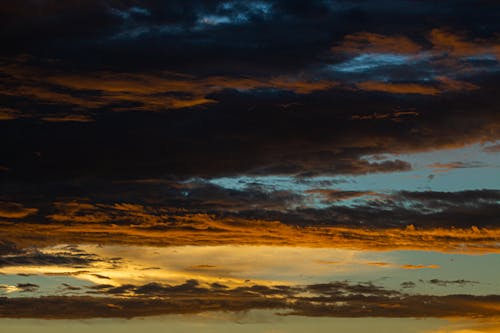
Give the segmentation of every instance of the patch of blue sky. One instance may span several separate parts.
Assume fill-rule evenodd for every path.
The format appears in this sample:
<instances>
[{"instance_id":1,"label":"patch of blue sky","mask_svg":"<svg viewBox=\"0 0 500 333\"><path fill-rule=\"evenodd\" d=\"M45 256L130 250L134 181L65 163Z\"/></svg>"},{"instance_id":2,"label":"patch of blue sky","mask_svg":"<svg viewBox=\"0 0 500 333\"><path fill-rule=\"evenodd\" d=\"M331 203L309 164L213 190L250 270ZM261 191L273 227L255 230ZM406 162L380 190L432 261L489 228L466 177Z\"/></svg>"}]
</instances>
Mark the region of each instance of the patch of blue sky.
<instances>
[{"instance_id":1,"label":"patch of blue sky","mask_svg":"<svg viewBox=\"0 0 500 333\"><path fill-rule=\"evenodd\" d=\"M413 294L419 293L437 295L442 295L464 293L476 295L485 295L493 293L500 287L499 273L497 268L500 263L500 254L481 254L475 255L456 253L448 253L429 251L391 251L384 253L385 257L369 258L378 261L387 260L394 265L383 267L375 271L367 271L364 275L348 273L340 276L334 276L337 280L343 279L359 282L370 280L376 284L391 289L398 289L404 281L411 281L415 284L413 288L406 289L403 291ZM431 269L426 268L415 270L399 268L404 265L421 265L425 266L436 265L437 268ZM375 255L377 253L369 253Z\"/></svg>"},{"instance_id":2,"label":"patch of blue sky","mask_svg":"<svg viewBox=\"0 0 500 333\"><path fill-rule=\"evenodd\" d=\"M414 169L419 169L427 167L432 167L433 164L439 163L443 164L460 162L464 165L488 166L493 167L500 167L500 154L487 152L486 153L485 148L499 144L500 144L500 141L483 144L478 143L456 148L435 150L417 153L403 154L387 154L376 157L374 156L366 156L365 159L369 161L373 161L400 159L411 163Z\"/></svg>"},{"instance_id":3,"label":"patch of blue sky","mask_svg":"<svg viewBox=\"0 0 500 333\"><path fill-rule=\"evenodd\" d=\"M270 190L287 190L297 192L302 192L313 189L333 189L347 191L374 191L383 193L395 191L457 191L487 189L500 189L499 167L483 167L479 168L462 168L436 174L430 169L413 170L405 172L377 173L355 176L312 177L307 184L292 176L277 177L273 176L257 177L244 176L238 177L228 177L211 179L210 182L219 186L230 189L243 190L255 183ZM325 181L333 181L332 184L324 185Z\"/></svg>"},{"instance_id":4,"label":"patch of blue sky","mask_svg":"<svg viewBox=\"0 0 500 333\"><path fill-rule=\"evenodd\" d=\"M85 294L85 287L93 284L71 276L58 276L52 275L48 276L42 275L36 275L22 276L15 274L3 274L0 285L15 287L18 284L33 284L39 286L34 291L28 292L24 292L20 289L14 288L10 291L6 288L0 288L0 296L7 297L24 297L45 296L57 294L64 292L80 293ZM82 288L79 290L66 290L63 284L66 284L76 288Z\"/></svg>"},{"instance_id":5,"label":"patch of blue sky","mask_svg":"<svg viewBox=\"0 0 500 333\"><path fill-rule=\"evenodd\" d=\"M338 64L333 65L329 65L329 68L334 71L346 73L359 73L369 71L376 69L380 67L391 66L399 66L409 64L415 60L410 56L397 54L383 53L368 53L359 55L351 59Z\"/></svg>"}]
</instances>

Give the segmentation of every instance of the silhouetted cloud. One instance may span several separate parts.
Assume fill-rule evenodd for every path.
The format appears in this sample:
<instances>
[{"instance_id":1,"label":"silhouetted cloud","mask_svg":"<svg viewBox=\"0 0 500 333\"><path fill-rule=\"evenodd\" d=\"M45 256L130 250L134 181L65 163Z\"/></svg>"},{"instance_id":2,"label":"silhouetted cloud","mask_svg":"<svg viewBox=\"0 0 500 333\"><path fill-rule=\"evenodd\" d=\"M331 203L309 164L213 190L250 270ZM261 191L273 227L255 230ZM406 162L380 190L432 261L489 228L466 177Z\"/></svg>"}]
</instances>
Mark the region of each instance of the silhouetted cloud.
<instances>
[{"instance_id":1,"label":"silhouetted cloud","mask_svg":"<svg viewBox=\"0 0 500 333\"><path fill-rule=\"evenodd\" d=\"M18 283L16 286L17 290L18 289L22 292L33 292L38 290L39 289L39 285L31 283Z\"/></svg>"},{"instance_id":2,"label":"silhouetted cloud","mask_svg":"<svg viewBox=\"0 0 500 333\"><path fill-rule=\"evenodd\" d=\"M463 286L469 284L477 284L480 282L467 280L462 279L456 280L446 280L436 279L432 279L426 282L428 282L428 283L440 286L445 287L449 285L458 285Z\"/></svg>"},{"instance_id":3,"label":"silhouetted cloud","mask_svg":"<svg viewBox=\"0 0 500 333\"><path fill-rule=\"evenodd\" d=\"M79 318L118 317L126 318L167 314L181 314L211 311L241 311L253 309L273 309L285 315L344 317L442 317L458 316L479 318L497 316L499 295L482 296L460 295L439 296L421 295L410 295L376 286L370 283L362 284L352 284L345 282L337 282L300 286L267 286L255 285L230 289L220 286L213 286L209 288L200 288L196 279L177 286L171 286L155 283L139 286L127 285L112 288L108 287L95 289L104 295L98 297L78 296L50 296L35 298L2 298L0 305L0 317L16 318L74 319ZM110 297L105 294L124 294L119 297Z\"/></svg>"}]
</instances>

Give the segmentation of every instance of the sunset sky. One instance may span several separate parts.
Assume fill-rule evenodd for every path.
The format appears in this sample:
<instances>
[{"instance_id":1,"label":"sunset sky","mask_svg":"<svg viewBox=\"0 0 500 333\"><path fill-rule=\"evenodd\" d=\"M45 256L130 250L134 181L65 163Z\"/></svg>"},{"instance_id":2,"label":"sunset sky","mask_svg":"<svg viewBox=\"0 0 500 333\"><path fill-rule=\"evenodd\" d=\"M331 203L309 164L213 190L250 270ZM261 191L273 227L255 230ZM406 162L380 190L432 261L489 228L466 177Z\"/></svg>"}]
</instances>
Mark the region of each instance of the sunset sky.
<instances>
[{"instance_id":1,"label":"sunset sky","mask_svg":"<svg viewBox=\"0 0 500 333\"><path fill-rule=\"evenodd\" d=\"M133 332L139 330L181 332L326 332L481 333L500 332L500 14L498 0L308 0L219 1L211 0L22 0L0 2L0 326L7 332L60 332L71 324L75 332Z\"/></svg>"}]
</instances>

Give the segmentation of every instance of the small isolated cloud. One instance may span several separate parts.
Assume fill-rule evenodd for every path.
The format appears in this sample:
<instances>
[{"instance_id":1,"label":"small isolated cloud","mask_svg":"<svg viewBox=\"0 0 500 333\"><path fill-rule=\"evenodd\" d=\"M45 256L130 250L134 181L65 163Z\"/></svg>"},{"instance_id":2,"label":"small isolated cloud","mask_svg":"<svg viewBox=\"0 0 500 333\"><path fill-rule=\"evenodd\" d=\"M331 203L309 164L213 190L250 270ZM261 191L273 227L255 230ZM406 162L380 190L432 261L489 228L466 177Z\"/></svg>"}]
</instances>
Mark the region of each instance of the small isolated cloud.
<instances>
[{"instance_id":1,"label":"small isolated cloud","mask_svg":"<svg viewBox=\"0 0 500 333\"><path fill-rule=\"evenodd\" d=\"M410 281L405 281L400 284L401 287L406 289L411 288L417 287L416 286L416 284L414 282Z\"/></svg>"},{"instance_id":2,"label":"small isolated cloud","mask_svg":"<svg viewBox=\"0 0 500 333\"><path fill-rule=\"evenodd\" d=\"M31 283L18 283L16 286L17 289L21 292L33 292L37 291L40 287L39 285Z\"/></svg>"},{"instance_id":3,"label":"small isolated cloud","mask_svg":"<svg viewBox=\"0 0 500 333\"><path fill-rule=\"evenodd\" d=\"M440 267L439 265L431 264L432 265L414 264L407 264L399 266L404 269L411 270L430 269L439 269Z\"/></svg>"},{"instance_id":4,"label":"small isolated cloud","mask_svg":"<svg viewBox=\"0 0 500 333\"><path fill-rule=\"evenodd\" d=\"M456 285L463 286L473 284L477 284L480 282L476 281L466 280L462 279L456 280L446 280L436 279L432 279L428 281L425 282L435 285L446 287L450 285Z\"/></svg>"}]
</instances>

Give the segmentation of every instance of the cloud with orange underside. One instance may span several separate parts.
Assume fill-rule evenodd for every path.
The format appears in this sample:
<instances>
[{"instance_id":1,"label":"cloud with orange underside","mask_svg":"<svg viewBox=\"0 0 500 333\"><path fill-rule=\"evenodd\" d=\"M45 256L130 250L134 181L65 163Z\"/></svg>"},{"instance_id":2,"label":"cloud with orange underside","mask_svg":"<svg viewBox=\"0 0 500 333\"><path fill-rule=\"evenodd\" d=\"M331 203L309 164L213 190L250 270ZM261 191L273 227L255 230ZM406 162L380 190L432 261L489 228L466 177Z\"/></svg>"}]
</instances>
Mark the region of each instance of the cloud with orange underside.
<instances>
[{"instance_id":1,"label":"cloud with orange underside","mask_svg":"<svg viewBox=\"0 0 500 333\"><path fill-rule=\"evenodd\" d=\"M431 31L428 36L428 39L433 45L432 51L436 53L445 53L453 57L464 57L480 55L490 55L494 56L498 59L500 59L500 40L489 40L479 39L467 40L467 36L455 33L443 28L436 28Z\"/></svg>"},{"instance_id":2,"label":"cloud with orange underside","mask_svg":"<svg viewBox=\"0 0 500 333\"><path fill-rule=\"evenodd\" d=\"M444 67L453 73L474 71L474 67L470 65L466 66L460 63L468 57L481 56L490 56L500 60L500 40L495 39L485 40L478 39L468 40L465 35L458 34L442 28L435 28L426 36L432 47L426 47L415 42L406 36L394 35L383 35L366 32L357 33L345 36L343 42L330 49L335 54L345 54L353 56L364 54L396 54L408 56L414 59L426 60L433 66ZM374 91L395 94L414 94L435 96L446 92L469 91L480 89L477 85L452 78L447 74L437 75L432 82L400 82L369 80L355 84L358 89L368 91Z\"/></svg>"},{"instance_id":3,"label":"cloud with orange underside","mask_svg":"<svg viewBox=\"0 0 500 333\"><path fill-rule=\"evenodd\" d=\"M46 245L54 245L60 243L79 243L120 244L162 246L197 245L227 245L231 244L337 248L384 251L402 249L427 250L447 252L484 253L500 253L500 229L492 228L440 228L418 229L411 226L404 228L363 228L316 226L298 226L285 224L278 221L265 221L256 219L236 218L224 218L202 213L195 214L176 210L155 208L152 212L146 207L138 205L131 207L117 207L101 204L94 206L84 204L80 206L74 203L47 217L53 221L45 224L14 222L4 220L0 222L3 237L21 246Z\"/></svg>"},{"instance_id":4,"label":"cloud with orange underside","mask_svg":"<svg viewBox=\"0 0 500 333\"><path fill-rule=\"evenodd\" d=\"M445 92L462 91L472 91L480 88L478 86L471 83L466 82L443 77L438 77L436 83L429 84L417 83L400 83L377 81L366 81L355 84L360 90L381 92L385 92L395 94L407 94L430 95L438 95Z\"/></svg>"},{"instance_id":5,"label":"cloud with orange underside","mask_svg":"<svg viewBox=\"0 0 500 333\"><path fill-rule=\"evenodd\" d=\"M0 201L0 218L17 219L21 219L38 212L37 208L26 207L20 203L12 202Z\"/></svg>"},{"instance_id":6,"label":"cloud with orange underside","mask_svg":"<svg viewBox=\"0 0 500 333\"><path fill-rule=\"evenodd\" d=\"M130 110L157 111L167 109L178 109L205 105L218 102L207 95L229 89L243 90L266 89L275 89L289 91L299 94L308 94L315 91L329 89L338 85L335 81L313 79L301 76L274 76L263 78L213 76L205 77L196 77L189 75L168 72L146 73L95 72L76 75L56 72L49 72L43 69L26 65L21 60L16 63L0 66L0 73L4 74L7 78L4 83L3 95L29 98L40 102L94 109L108 106L112 106L113 110ZM48 117L47 121L64 121L64 118L52 119ZM16 115L11 112L4 117L12 118ZM76 121L72 118L68 121Z\"/></svg>"},{"instance_id":7,"label":"cloud with orange underside","mask_svg":"<svg viewBox=\"0 0 500 333\"><path fill-rule=\"evenodd\" d=\"M7 318L77 319L92 318L128 318L172 314L185 314L212 311L243 311L255 309L265 309L277 311L282 315L296 315L316 317L335 317L356 318L371 317L394 318L436 318L498 320L499 315L498 311L500 299L498 295L481 296L461 295L434 296L430 295L408 295L370 285L349 285L342 282L302 286L270 286L253 285L231 289L209 288L200 286L196 280L190 280L181 285L173 286L157 283L152 283L142 286L128 285L116 288L107 288L110 293L122 290L133 293L115 297L105 294L97 297L83 296L55 296L4 298L0 304L0 317ZM300 296L304 292L314 293L317 297ZM477 330L461 332L483 332ZM488 329L484 332L496 332Z\"/></svg>"}]
</instances>

